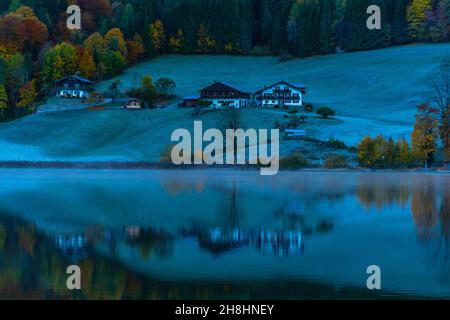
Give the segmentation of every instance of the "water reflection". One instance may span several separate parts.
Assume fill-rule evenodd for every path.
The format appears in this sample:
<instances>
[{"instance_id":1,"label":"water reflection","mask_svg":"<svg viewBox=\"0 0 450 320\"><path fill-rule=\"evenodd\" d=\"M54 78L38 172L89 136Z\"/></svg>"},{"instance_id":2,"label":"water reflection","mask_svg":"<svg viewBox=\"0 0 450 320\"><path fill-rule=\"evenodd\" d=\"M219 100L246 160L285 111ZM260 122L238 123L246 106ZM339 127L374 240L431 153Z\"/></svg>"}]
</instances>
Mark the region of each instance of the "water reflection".
<instances>
[{"instance_id":1,"label":"water reflection","mask_svg":"<svg viewBox=\"0 0 450 320\"><path fill-rule=\"evenodd\" d=\"M137 226L126 227L126 239L125 243L133 247L139 247L141 253L142 259L148 259L152 254L156 254L158 257L163 258L170 256L173 249L173 236L166 232L161 230L147 229Z\"/></svg>"},{"instance_id":2,"label":"water reflection","mask_svg":"<svg viewBox=\"0 0 450 320\"><path fill-rule=\"evenodd\" d=\"M0 298L159 299L196 298L296 298L375 297L380 294L450 297L449 248L450 222L450 177L442 175L379 174L331 174L305 173L279 176L268 181L250 173L231 175L199 173L164 173L116 176L84 174L59 179L34 177L9 178L8 184L0 184ZM383 293L367 292L365 288L365 268L374 262L382 266L385 284ZM79 264L83 274L82 292L73 293L67 292L65 267L74 263Z\"/></svg>"},{"instance_id":3,"label":"water reflection","mask_svg":"<svg viewBox=\"0 0 450 320\"><path fill-rule=\"evenodd\" d=\"M418 176L413 178L413 183L409 184L401 180L394 184L389 178L387 181L374 183L372 179L362 178L357 188L357 197L362 206L367 209L374 207L379 210L386 208L400 207L405 210L410 206L413 220L415 224L418 237L424 242L430 241L434 238L438 237L448 241L450 234L450 183L448 175L444 178L441 185L435 183L435 181L428 179L422 179Z\"/></svg>"},{"instance_id":4,"label":"water reflection","mask_svg":"<svg viewBox=\"0 0 450 320\"><path fill-rule=\"evenodd\" d=\"M264 230L255 231L236 228L232 229L223 229L219 227L215 227L207 230L201 230L183 231L182 233L186 236L196 237L201 248L215 254L220 254L235 249L244 247L252 247L264 254L281 257L288 256L300 255L303 249L302 236L301 231Z\"/></svg>"}]
</instances>

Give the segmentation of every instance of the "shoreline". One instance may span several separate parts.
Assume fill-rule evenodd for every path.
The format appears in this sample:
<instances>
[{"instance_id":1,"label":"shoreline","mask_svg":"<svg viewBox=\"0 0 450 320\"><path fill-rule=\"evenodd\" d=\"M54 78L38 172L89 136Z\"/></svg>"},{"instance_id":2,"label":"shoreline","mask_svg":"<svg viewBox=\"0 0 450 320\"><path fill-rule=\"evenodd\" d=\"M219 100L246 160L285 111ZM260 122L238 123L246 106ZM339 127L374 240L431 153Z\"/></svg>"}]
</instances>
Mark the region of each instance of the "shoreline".
<instances>
[{"instance_id":1,"label":"shoreline","mask_svg":"<svg viewBox=\"0 0 450 320\"><path fill-rule=\"evenodd\" d=\"M252 171L256 171L260 170L260 166L244 165L175 165L171 163L151 162L133 162L95 161L91 162L75 161L0 161L0 169L66 169L81 170L165 170L170 171L181 170L204 171L214 170ZM431 168L425 171L423 168L401 169L373 169L357 167L353 168L328 169L317 166L311 166L297 169L286 169L280 168L279 172L344 172L367 173L375 172L398 173L433 173L450 174L450 170L446 170L441 167L437 168Z\"/></svg>"}]
</instances>

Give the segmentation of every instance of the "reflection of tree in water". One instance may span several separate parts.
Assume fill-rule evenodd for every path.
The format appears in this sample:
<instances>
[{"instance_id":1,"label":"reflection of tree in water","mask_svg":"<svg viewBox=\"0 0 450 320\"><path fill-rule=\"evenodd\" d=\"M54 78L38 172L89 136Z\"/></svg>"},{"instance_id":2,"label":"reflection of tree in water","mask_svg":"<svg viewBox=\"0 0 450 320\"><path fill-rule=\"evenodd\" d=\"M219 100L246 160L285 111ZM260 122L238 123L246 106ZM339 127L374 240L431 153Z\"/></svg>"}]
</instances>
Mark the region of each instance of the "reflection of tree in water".
<instances>
[{"instance_id":1,"label":"reflection of tree in water","mask_svg":"<svg viewBox=\"0 0 450 320\"><path fill-rule=\"evenodd\" d=\"M440 216L442 232L442 235L444 239L449 239L450 237L450 191L449 189L445 189L443 193L443 195L440 210Z\"/></svg>"},{"instance_id":2,"label":"reflection of tree in water","mask_svg":"<svg viewBox=\"0 0 450 320\"><path fill-rule=\"evenodd\" d=\"M197 282L193 281L170 281L160 280L141 273L132 271L129 267L116 260L103 255L92 252L76 263L81 267L82 277L82 291L68 291L66 285L67 276L66 267L71 264L70 259L57 248L53 237L48 237L44 234L39 232L32 224L15 217L0 214L0 299L152 299L156 300L169 299L219 299L225 297L235 297L253 299L279 299L296 297L301 298L337 298L335 287L319 283L290 280L229 282L225 281L210 282L206 281ZM19 244L17 230L33 236L33 254ZM355 292L355 288L344 288L339 291L339 299L347 291L347 297L365 297L367 290L360 292ZM96 234L96 241L100 241Z\"/></svg>"},{"instance_id":3,"label":"reflection of tree in water","mask_svg":"<svg viewBox=\"0 0 450 320\"><path fill-rule=\"evenodd\" d=\"M235 226L237 223L238 214L237 209L237 193L236 180L234 179L232 183L231 195L229 213L228 222L230 226Z\"/></svg>"},{"instance_id":4,"label":"reflection of tree in water","mask_svg":"<svg viewBox=\"0 0 450 320\"><path fill-rule=\"evenodd\" d=\"M434 184L426 182L413 188L411 203L412 213L417 230L419 238L422 242L427 244L434 248L433 258L436 263L440 258L443 263L442 267L447 279L449 275L449 271L448 267L450 262L450 189L444 185L440 196L436 189Z\"/></svg>"},{"instance_id":5,"label":"reflection of tree in water","mask_svg":"<svg viewBox=\"0 0 450 320\"><path fill-rule=\"evenodd\" d=\"M195 293L188 288L181 290L170 285L153 281L138 273L134 273L116 261L103 256L94 254L90 251L75 263L80 266L82 273L82 291L72 291L67 290L66 282L67 278L66 267L73 264L69 256L61 250L53 238L49 238L37 231L34 224L23 221L15 217L4 216L0 212L0 259L1 263L0 274L0 299L144 299L152 298L159 299L166 298L174 294L174 290L184 294L184 296L195 297ZM132 240L136 243L150 243L157 251L166 252L159 243L167 239L166 235L144 231L141 238ZM69 244L66 240L63 245Z\"/></svg>"},{"instance_id":6,"label":"reflection of tree in water","mask_svg":"<svg viewBox=\"0 0 450 320\"><path fill-rule=\"evenodd\" d=\"M205 182L206 178L196 175L194 180L192 179L183 180L178 176L173 177L169 175L161 175L160 180L161 186L166 193L172 196L176 196L185 192L191 192L202 193L205 189L206 184Z\"/></svg>"},{"instance_id":7,"label":"reflection of tree in water","mask_svg":"<svg viewBox=\"0 0 450 320\"><path fill-rule=\"evenodd\" d=\"M149 259L153 252L159 257L164 258L168 258L173 251L173 239L167 232L150 229L146 229L140 228L138 233L134 232L132 235L128 234L127 238L126 243L133 247L139 247L141 254L142 258Z\"/></svg>"},{"instance_id":8,"label":"reflection of tree in water","mask_svg":"<svg viewBox=\"0 0 450 320\"><path fill-rule=\"evenodd\" d=\"M275 212L275 217L281 220L283 228L287 230L297 230L301 231L305 235L310 236L314 234L322 234L331 232L334 228L334 223L332 219L333 218L325 217L308 216L306 206L305 204L291 203L292 204L287 204L282 208Z\"/></svg>"},{"instance_id":9,"label":"reflection of tree in water","mask_svg":"<svg viewBox=\"0 0 450 320\"><path fill-rule=\"evenodd\" d=\"M230 185L214 185L213 188L223 195L223 199L218 208L216 212L223 222L223 226L227 228L231 229L238 226L239 222L239 214L241 211L239 204L238 189L237 183L235 178L233 178Z\"/></svg>"},{"instance_id":10,"label":"reflection of tree in water","mask_svg":"<svg viewBox=\"0 0 450 320\"><path fill-rule=\"evenodd\" d=\"M406 185L379 184L369 183L362 183L358 185L357 192L357 196L361 204L367 209L374 206L378 209L381 209L385 207L390 207L395 204L399 206L405 207L409 199L410 193L410 188Z\"/></svg>"},{"instance_id":11,"label":"reflection of tree in water","mask_svg":"<svg viewBox=\"0 0 450 320\"><path fill-rule=\"evenodd\" d=\"M6 230L5 226L1 223L0 224L0 250L2 250L4 246L6 239Z\"/></svg>"},{"instance_id":12,"label":"reflection of tree in water","mask_svg":"<svg viewBox=\"0 0 450 320\"><path fill-rule=\"evenodd\" d=\"M449 263L450 255L450 195L450 191L447 187L443 192L441 201L438 215L439 219L440 230L440 234L438 242L438 254L443 257L446 265Z\"/></svg>"},{"instance_id":13,"label":"reflection of tree in water","mask_svg":"<svg viewBox=\"0 0 450 320\"><path fill-rule=\"evenodd\" d=\"M413 217L417 230L420 239L425 241L437 234L433 232L439 221L439 215L438 215L436 191L433 184L429 182L425 182L419 185L414 185L412 192L411 203L411 208Z\"/></svg>"}]
</instances>

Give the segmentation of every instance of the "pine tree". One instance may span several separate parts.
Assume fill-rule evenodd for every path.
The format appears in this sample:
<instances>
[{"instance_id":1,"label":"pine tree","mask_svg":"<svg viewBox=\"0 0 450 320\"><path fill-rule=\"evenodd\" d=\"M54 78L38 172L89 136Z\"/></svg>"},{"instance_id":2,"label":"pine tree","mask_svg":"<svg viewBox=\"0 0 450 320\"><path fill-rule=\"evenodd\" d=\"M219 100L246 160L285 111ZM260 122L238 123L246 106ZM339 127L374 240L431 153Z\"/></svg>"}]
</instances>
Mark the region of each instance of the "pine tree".
<instances>
[{"instance_id":1,"label":"pine tree","mask_svg":"<svg viewBox=\"0 0 450 320\"><path fill-rule=\"evenodd\" d=\"M325 54L330 53L334 53L336 48L334 36L334 28L336 23L336 19L335 15L336 11L336 4L335 0L322 0L321 3L320 26L320 52Z\"/></svg>"},{"instance_id":2,"label":"pine tree","mask_svg":"<svg viewBox=\"0 0 450 320\"><path fill-rule=\"evenodd\" d=\"M16 10L22 6L23 6L23 4L21 0L12 0L9 6L8 11L11 12L16 12Z\"/></svg>"},{"instance_id":3,"label":"pine tree","mask_svg":"<svg viewBox=\"0 0 450 320\"><path fill-rule=\"evenodd\" d=\"M390 22L392 29L392 44L400 44L404 43L408 41L408 22L406 18L406 11L410 0L397 0L391 2L393 3L392 16Z\"/></svg>"},{"instance_id":4,"label":"pine tree","mask_svg":"<svg viewBox=\"0 0 450 320\"><path fill-rule=\"evenodd\" d=\"M280 53L288 50L288 39L287 24L289 17L290 10L292 6L292 0L279 0L275 1L273 22L271 36L272 39L270 49L275 53Z\"/></svg>"},{"instance_id":5,"label":"pine tree","mask_svg":"<svg viewBox=\"0 0 450 320\"><path fill-rule=\"evenodd\" d=\"M320 11L319 2L316 0L302 0L294 3L290 15L291 23L295 22L297 30L295 37L295 43L294 54L301 56L308 56L320 53L319 31L320 29Z\"/></svg>"},{"instance_id":6,"label":"pine tree","mask_svg":"<svg viewBox=\"0 0 450 320\"><path fill-rule=\"evenodd\" d=\"M122 17L121 16L120 28L123 32L126 38L130 38L134 35L136 31L136 27L135 23L136 19L136 13L131 3L128 3L125 7Z\"/></svg>"},{"instance_id":7,"label":"pine tree","mask_svg":"<svg viewBox=\"0 0 450 320\"><path fill-rule=\"evenodd\" d=\"M5 112L8 108L8 98L5 86L0 84L0 114L3 118Z\"/></svg>"},{"instance_id":8,"label":"pine tree","mask_svg":"<svg viewBox=\"0 0 450 320\"><path fill-rule=\"evenodd\" d=\"M367 30L367 8L371 5L378 5L382 12L386 12L385 3L383 0L348 0L345 11L344 20L348 27L348 36L344 44L344 48L349 51L366 50L388 46L391 42L391 27L389 24L387 15L381 15L382 19L382 26L381 30Z\"/></svg>"},{"instance_id":9,"label":"pine tree","mask_svg":"<svg viewBox=\"0 0 450 320\"><path fill-rule=\"evenodd\" d=\"M133 6L135 9L137 18L136 21L136 25L140 27L138 29L146 47L145 50L148 53L152 52L151 41L148 29L151 23L156 20L156 10L154 0L136 0Z\"/></svg>"}]
</instances>

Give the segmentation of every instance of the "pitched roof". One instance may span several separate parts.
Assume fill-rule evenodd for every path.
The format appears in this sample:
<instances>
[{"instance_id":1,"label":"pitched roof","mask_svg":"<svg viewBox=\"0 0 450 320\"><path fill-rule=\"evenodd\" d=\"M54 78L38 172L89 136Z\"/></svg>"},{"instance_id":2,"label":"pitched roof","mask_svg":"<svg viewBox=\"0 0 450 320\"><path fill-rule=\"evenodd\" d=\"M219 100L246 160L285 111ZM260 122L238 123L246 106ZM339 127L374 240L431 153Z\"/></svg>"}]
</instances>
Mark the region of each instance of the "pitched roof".
<instances>
[{"instance_id":1,"label":"pitched roof","mask_svg":"<svg viewBox=\"0 0 450 320\"><path fill-rule=\"evenodd\" d=\"M215 81L213 84L199 91L203 91L207 89L208 89L214 85L218 84L222 84L222 85L230 88L240 93L245 94L249 94L249 92L239 87L232 84L227 83L222 81Z\"/></svg>"},{"instance_id":2,"label":"pitched roof","mask_svg":"<svg viewBox=\"0 0 450 320\"><path fill-rule=\"evenodd\" d=\"M201 98L197 95L198 96L186 96L182 99L187 100L196 100Z\"/></svg>"},{"instance_id":3,"label":"pitched roof","mask_svg":"<svg viewBox=\"0 0 450 320\"><path fill-rule=\"evenodd\" d=\"M255 92L255 94L261 93L263 91L274 87L278 85L283 84L291 87L301 91L305 94L306 86L302 84L295 84L289 83L285 81L280 81L276 83L266 87L266 86L263 88Z\"/></svg>"},{"instance_id":4,"label":"pitched roof","mask_svg":"<svg viewBox=\"0 0 450 320\"><path fill-rule=\"evenodd\" d=\"M80 81L80 82L94 85L96 83L84 78L77 75L68 75L54 82L57 83L61 82L69 78L74 78Z\"/></svg>"}]
</instances>

